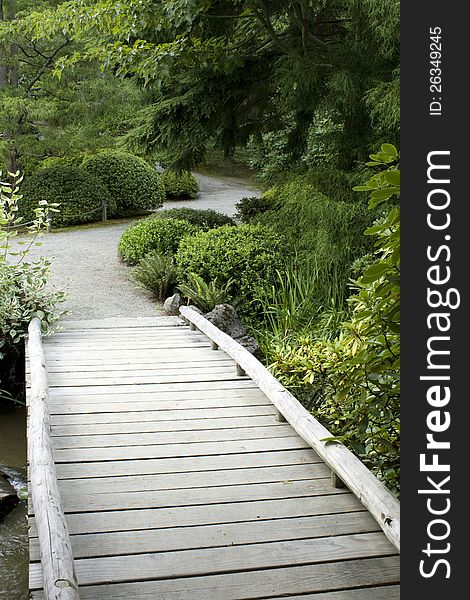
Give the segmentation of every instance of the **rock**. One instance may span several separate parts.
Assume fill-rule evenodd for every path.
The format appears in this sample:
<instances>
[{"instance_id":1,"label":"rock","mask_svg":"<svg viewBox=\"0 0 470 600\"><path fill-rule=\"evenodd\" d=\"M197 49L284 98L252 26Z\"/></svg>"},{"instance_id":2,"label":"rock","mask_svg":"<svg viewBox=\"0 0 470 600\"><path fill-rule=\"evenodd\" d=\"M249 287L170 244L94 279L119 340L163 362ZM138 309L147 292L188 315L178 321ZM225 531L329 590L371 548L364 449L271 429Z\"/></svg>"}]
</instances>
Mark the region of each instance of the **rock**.
<instances>
[{"instance_id":1,"label":"rock","mask_svg":"<svg viewBox=\"0 0 470 600\"><path fill-rule=\"evenodd\" d=\"M176 293L165 300L163 307L166 314L171 315L179 315L179 308L182 303L180 294Z\"/></svg>"},{"instance_id":2,"label":"rock","mask_svg":"<svg viewBox=\"0 0 470 600\"><path fill-rule=\"evenodd\" d=\"M0 472L0 519L7 514L18 504L19 500L18 496L15 490L6 477Z\"/></svg>"},{"instance_id":3,"label":"rock","mask_svg":"<svg viewBox=\"0 0 470 600\"><path fill-rule=\"evenodd\" d=\"M234 339L258 359L262 358L261 350L255 338L247 333L234 308L228 304L220 304L204 316L208 320L222 331Z\"/></svg>"}]
</instances>

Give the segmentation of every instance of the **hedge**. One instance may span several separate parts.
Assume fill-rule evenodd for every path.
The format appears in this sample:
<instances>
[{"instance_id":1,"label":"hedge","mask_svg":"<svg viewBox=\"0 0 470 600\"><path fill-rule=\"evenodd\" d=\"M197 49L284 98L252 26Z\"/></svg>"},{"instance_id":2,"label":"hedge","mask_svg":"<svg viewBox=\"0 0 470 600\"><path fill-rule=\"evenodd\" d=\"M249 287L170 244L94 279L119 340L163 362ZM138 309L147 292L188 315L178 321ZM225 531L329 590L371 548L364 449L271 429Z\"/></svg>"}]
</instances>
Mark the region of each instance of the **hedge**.
<instances>
[{"instance_id":1,"label":"hedge","mask_svg":"<svg viewBox=\"0 0 470 600\"><path fill-rule=\"evenodd\" d=\"M229 293L238 300L240 313L256 313L257 307L256 303L252 304L259 294L260 289L274 284L276 270L283 267L288 250L282 236L262 225L227 226L199 232L192 236L183 239L176 254L176 261L180 274L180 278L187 281L188 273L197 273L207 282L216 280L222 285L232 279Z\"/></svg>"},{"instance_id":2,"label":"hedge","mask_svg":"<svg viewBox=\"0 0 470 600\"><path fill-rule=\"evenodd\" d=\"M197 231L196 227L184 220L178 219L156 219L152 218L140 221L127 228L123 233L120 239L118 247L118 254L122 261L129 265L135 265L145 256L151 252L155 252L166 255L171 255L175 253L181 240L184 236L193 234Z\"/></svg>"},{"instance_id":3,"label":"hedge","mask_svg":"<svg viewBox=\"0 0 470 600\"><path fill-rule=\"evenodd\" d=\"M22 187L23 199L20 205L20 213L27 222L34 218L34 210L37 206L39 201L44 200L50 203L59 203L59 213L51 213L51 224L55 227L75 225L102 220L102 204L104 200L108 204L108 211L114 211L115 205L106 188L97 177L78 166L58 165L39 170L26 179Z\"/></svg>"},{"instance_id":4,"label":"hedge","mask_svg":"<svg viewBox=\"0 0 470 600\"><path fill-rule=\"evenodd\" d=\"M165 189L166 198L173 199L194 198L199 191L199 184L193 175L188 171L184 171L176 172L167 170L162 174L162 178Z\"/></svg>"},{"instance_id":5,"label":"hedge","mask_svg":"<svg viewBox=\"0 0 470 600\"><path fill-rule=\"evenodd\" d=\"M114 201L115 207L109 213L111 217L122 217L139 212L157 209L161 206L165 197L164 185L160 176L154 168L141 158L129 153L117 151L107 151L95 155L84 163L85 169L100 179L107 189Z\"/></svg>"}]
</instances>

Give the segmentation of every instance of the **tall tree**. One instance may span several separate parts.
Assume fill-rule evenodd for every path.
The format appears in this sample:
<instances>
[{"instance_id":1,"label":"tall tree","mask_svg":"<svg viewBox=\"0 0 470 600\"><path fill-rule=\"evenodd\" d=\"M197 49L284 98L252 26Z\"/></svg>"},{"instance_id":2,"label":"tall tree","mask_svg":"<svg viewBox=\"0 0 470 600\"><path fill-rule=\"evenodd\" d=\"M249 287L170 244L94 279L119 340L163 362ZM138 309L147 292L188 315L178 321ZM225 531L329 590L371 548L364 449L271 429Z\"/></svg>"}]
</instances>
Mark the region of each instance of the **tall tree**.
<instances>
[{"instance_id":1,"label":"tall tree","mask_svg":"<svg viewBox=\"0 0 470 600\"><path fill-rule=\"evenodd\" d=\"M385 135L392 141L398 136L397 105L397 82L399 23L399 0L192 0L129 0L126 4L116 0L76 1L61 4L56 10L34 15L21 25L39 39L65 30L68 36L84 44L84 57L100 61L120 76L133 75L150 88L151 101L132 137L132 142L165 149L175 163L188 166L201 159L210 139L229 153L253 135L282 128L288 115L293 123L289 137L289 151L294 162L305 149L308 129L324 111L336 125L338 155L347 156L350 163L359 159ZM57 67L62 69L70 61L62 60Z\"/></svg>"},{"instance_id":2,"label":"tall tree","mask_svg":"<svg viewBox=\"0 0 470 600\"><path fill-rule=\"evenodd\" d=\"M13 173L18 169L30 171L45 158L69 156L84 151L92 152L100 147L114 144L114 138L126 132L129 120L142 104L139 90L134 82L117 80L112 73L103 74L97 62L75 62L74 67L67 70L61 81L52 74L60 61L77 57L82 47L72 40L64 29L41 39L37 39L21 25L35 9L55 11L58 3L54 0L0 0L0 150L5 168Z\"/></svg>"}]
</instances>

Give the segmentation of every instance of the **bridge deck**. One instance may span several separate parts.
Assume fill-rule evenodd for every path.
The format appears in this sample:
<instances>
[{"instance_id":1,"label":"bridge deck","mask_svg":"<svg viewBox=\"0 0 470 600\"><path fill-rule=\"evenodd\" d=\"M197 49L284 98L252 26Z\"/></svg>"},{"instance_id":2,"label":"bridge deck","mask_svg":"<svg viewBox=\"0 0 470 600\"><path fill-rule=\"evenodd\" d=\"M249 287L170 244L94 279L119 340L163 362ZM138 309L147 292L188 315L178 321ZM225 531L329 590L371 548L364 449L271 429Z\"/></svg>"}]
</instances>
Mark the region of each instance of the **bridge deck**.
<instances>
[{"instance_id":1,"label":"bridge deck","mask_svg":"<svg viewBox=\"0 0 470 600\"><path fill-rule=\"evenodd\" d=\"M386 600L399 598L399 558L377 523L349 490L331 487L329 469L287 423L276 422L274 406L249 378L237 376L235 362L223 352L211 350L209 341L202 333L190 330L176 319L64 323L64 330L43 341L49 377L53 445L61 494L71 539L82 600L117 599L191 599L218 600L268 598L293 595L320 600ZM33 600L43 598L37 532L32 514L30 533L30 585Z\"/></svg>"}]
</instances>

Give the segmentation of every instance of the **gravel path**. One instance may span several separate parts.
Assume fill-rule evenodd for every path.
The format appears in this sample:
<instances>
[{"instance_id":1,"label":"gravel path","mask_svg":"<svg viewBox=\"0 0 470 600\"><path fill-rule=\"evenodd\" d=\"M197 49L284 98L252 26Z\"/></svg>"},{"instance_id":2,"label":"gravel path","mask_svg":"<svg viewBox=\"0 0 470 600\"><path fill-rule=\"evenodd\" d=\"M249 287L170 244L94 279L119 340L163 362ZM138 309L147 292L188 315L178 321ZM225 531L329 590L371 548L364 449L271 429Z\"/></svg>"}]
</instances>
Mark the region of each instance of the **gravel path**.
<instances>
[{"instance_id":1,"label":"gravel path","mask_svg":"<svg viewBox=\"0 0 470 600\"><path fill-rule=\"evenodd\" d=\"M114 317L140 317L155 316L162 313L161 307L146 291L138 288L128 278L129 268L121 264L117 256L117 246L122 233L130 224L126 222L117 224L50 233L42 239L42 245L32 250L32 256L43 256L53 257L51 284L67 291L67 300L64 307L70 312L64 319L75 320ZM212 177L196 174L201 189L197 199L165 203L166 208L186 206L197 208L210 208L232 216L235 212L235 205L241 197L257 195L256 190L239 181L228 178Z\"/></svg>"}]
</instances>

